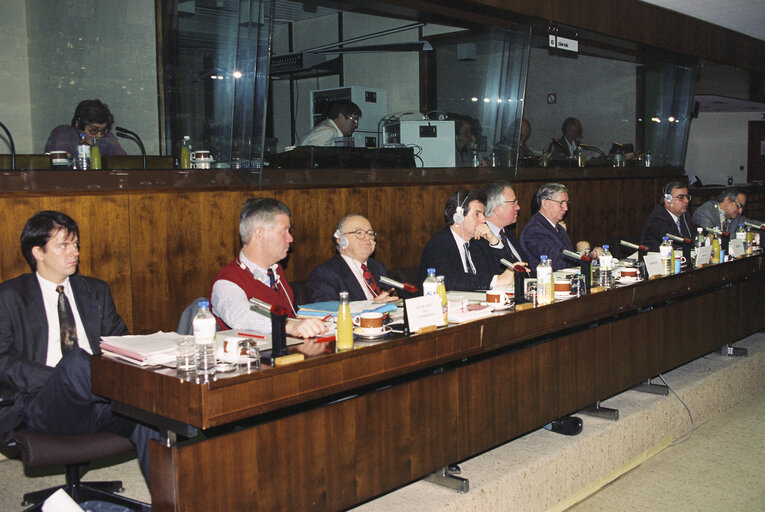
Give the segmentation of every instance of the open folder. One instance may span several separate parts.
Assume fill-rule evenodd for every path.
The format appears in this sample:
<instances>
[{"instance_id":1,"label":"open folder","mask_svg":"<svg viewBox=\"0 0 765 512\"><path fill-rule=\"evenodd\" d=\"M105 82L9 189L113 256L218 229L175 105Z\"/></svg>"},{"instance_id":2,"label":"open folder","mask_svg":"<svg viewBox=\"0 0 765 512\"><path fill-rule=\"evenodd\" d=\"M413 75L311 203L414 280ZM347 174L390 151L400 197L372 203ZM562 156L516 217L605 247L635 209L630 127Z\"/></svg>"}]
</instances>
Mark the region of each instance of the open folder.
<instances>
[{"instance_id":1,"label":"open folder","mask_svg":"<svg viewBox=\"0 0 765 512\"><path fill-rule=\"evenodd\" d=\"M336 319L339 308L339 301L326 301L309 304L299 306L298 316L307 317L311 316L318 317L323 317L330 315ZM396 307L394 303L377 304L370 300L352 301L350 304L352 316L365 312L378 312L383 313L396 311Z\"/></svg>"}]
</instances>

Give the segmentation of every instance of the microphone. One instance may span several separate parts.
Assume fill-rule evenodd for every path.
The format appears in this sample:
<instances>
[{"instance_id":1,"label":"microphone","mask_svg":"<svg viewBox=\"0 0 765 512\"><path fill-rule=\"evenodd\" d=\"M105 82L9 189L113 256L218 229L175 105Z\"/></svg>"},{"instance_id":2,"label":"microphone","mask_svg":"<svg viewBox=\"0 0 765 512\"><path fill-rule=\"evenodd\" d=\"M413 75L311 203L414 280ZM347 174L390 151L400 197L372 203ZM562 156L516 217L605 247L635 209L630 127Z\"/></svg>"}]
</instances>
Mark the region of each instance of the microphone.
<instances>
[{"instance_id":1,"label":"microphone","mask_svg":"<svg viewBox=\"0 0 765 512\"><path fill-rule=\"evenodd\" d=\"M138 145L142 155L143 161L143 170L147 169L146 156L146 151L140 136L136 133L123 127L117 126L115 128L118 136L125 138L131 138L127 136L131 136Z\"/></svg>"},{"instance_id":2,"label":"microphone","mask_svg":"<svg viewBox=\"0 0 765 512\"><path fill-rule=\"evenodd\" d=\"M563 145L561 142L554 138L551 138L552 142L560 148L563 149L568 152L568 148L564 146Z\"/></svg>"},{"instance_id":3,"label":"microphone","mask_svg":"<svg viewBox=\"0 0 765 512\"><path fill-rule=\"evenodd\" d=\"M592 257L584 254L581 254L564 249L562 252L564 256L566 256L574 260L587 262L591 262L593 259Z\"/></svg>"},{"instance_id":4,"label":"microphone","mask_svg":"<svg viewBox=\"0 0 765 512\"><path fill-rule=\"evenodd\" d=\"M385 276L380 276L379 280L384 284L412 294L417 292L418 288L412 284L406 283L402 283Z\"/></svg>"},{"instance_id":5,"label":"microphone","mask_svg":"<svg viewBox=\"0 0 765 512\"><path fill-rule=\"evenodd\" d=\"M503 265L517 273L530 273L530 270L522 265L515 263L513 263L508 260L504 258L501 258L500 261Z\"/></svg>"},{"instance_id":6,"label":"microphone","mask_svg":"<svg viewBox=\"0 0 765 512\"><path fill-rule=\"evenodd\" d=\"M591 150L596 152L600 154L601 156L606 157L607 155L600 149L592 145L587 144L583 143L579 143L579 147L580 147L585 150Z\"/></svg>"},{"instance_id":7,"label":"microphone","mask_svg":"<svg viewBox=\"0 0 765 512\"><path fill-rule=\"evenodd\" d=\"M692 242L690 239L675 235L666 232L665 236L672 240L686 244L691 244Z\"/></svg>"},{"instance_id":8,"label":"microphone","mask_svg":"<svg viewBox=\"0 0 765 512\"><path fill-rule=\"evenodd\" d=\"M290 312L285 308L281 306L277 305L272 305L254 297L248 299L251 304L250 310L260 310L267 313L278 316L288 316Z\"/></svg>"},{"instance_id":9,"label":"microphone","mask_svg":"<svg viewBox=\"0 0 765 512\"><path fill-rule=\"evenodd\" d=\"M0 126L5 132L8 138L10 146L11 152L11 170L14 171L16 170L16 153L14 141L10 132L6 126L0 121Z\"/></svg>"},{"instance_id":10,"label":"microphone","mask_svg":"<svg viewBox=\"0 0 765 512\"><path fill-rule=\"evenodd\" d=\"M721 229L714 227L708 227L710 228L705 227L704 229L708 232L711 233L726 237L730 237L730 233L721 230Z\"/></svg>"},{"instance_id":11,"label":"microphone","mask_svg":"<svg viewBox=\"0 0 765 512\"><path fill-rule=\"evenodd\" d=\"M269 304L259 299L253 297L248 300L251 304L250 309L254 311L260 310L269 314L271 321L271 333L272 345L270 361L274 364L275 359L282 356L287 355L286 332L286 321L291 311L282 306Z\"/></svg>"},{"instance_id":12,"label":"microphone","mask_svg":"<svg viewBox=\"0 0 765 512\"><path fill-rule=\"evenodd\" d=\"M620 244L631 249L646 252L650 251L649 250L647 246L635 244L624 240L620 240Z\"/></svg>"},{"instance_id":13,"label":"microphone","mask_svg":"<svg viewBox=\"0 0 765 512\"><path fill-rule=\"evenodd\" d=\"M758 229L765 230L765 223L758 221L746 220L748 221L744 221L744 224L754 229Z\"/></svg>"}]
</instances>

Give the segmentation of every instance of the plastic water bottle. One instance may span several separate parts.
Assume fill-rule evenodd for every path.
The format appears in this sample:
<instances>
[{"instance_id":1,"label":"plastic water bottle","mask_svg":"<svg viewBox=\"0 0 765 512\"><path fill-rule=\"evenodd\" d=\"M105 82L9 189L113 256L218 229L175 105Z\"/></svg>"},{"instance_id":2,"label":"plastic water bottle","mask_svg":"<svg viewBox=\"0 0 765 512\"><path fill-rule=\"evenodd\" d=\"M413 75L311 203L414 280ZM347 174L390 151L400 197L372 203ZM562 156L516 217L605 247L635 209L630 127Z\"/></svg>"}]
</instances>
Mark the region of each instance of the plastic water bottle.
<instances>
[{"instance_id":1,"label":"plastic water bottle","mask_svg":"<svg viewBox=\"0 0 765 512\"><path fill-rule=\"evenodd\" d=\"M663 273L665 276L673 274L674 258L674 253L672 244L667 236L664 236L661 244L659 248L660 257L663 267Z\"/></svg>"},{"instance_id":2,"label":"plastic water bottle","mask_svg":"<svg viewBox=\"0 0 765 512\"><path fill-rule=\"evenodd\" d=\"M743 223L740 223L736 231L736 239L742 240L742 244L746 242L747 234L745 227Z\"/></svg>"},{"instance_id":3,"label":"plastic water bottle","mask_svg":"<svg viewBox=\"0 0 765 512\"><path fill-rule=\"evenodd\" d=\"M599 259L600 265L600 285L605 287L606 289L610 289L614 287L613 264L613 257L609 251L609 245L603 245L603 251Z\"/></svg>"},{"instance_id":4,"label":"plastic water bottle","mask_svg":"<svg viewBox=\"0 0 765 512\"><path fill-rule=\"evenodd\" d=\"M87 170L91 169L91 147L87 140L85 132L80 134L80 139L77 148L77 157L76 161L77 169L82 170Z\"/></svg>"},{"instance_id":5,"label":"plastic water bottle","mask_svg":"<svg viewBox=\"0 0 765 512\"><path fill-rule=\"evenodd\" d=\"M424 296L434 295L432 296L438 295L438 282L436 276L436 270L433 268L427 268L427 276L423 283L422 287Z\"/></svg>"},{"instance_id":6,"label":"plastic water bottle","mask_svg":"<svg viewBox=\"0 0 765 512\"><path fill-rule=\"evenodd\" d=\"M540 262L537 268L537 303L540 305L552 304L554 300L554 288L553 275L551 263L548 259L547 255L540 255Z\"/></svg>"},{"instance_id":7,"label":"plastic water bottle","mask_svg":"<svg viewBox=\"0 0 765 512\"><path fill-rule=\"evenodd\" d=\"M349 301L349 292L343 291L339 293L339 304L337 324L336 347L337 351L343 351L353 349L354 344L353 337L353 323Z\"/></svg>"},{"instance_id":8,"label":"plastic water bottle","mask_svg":"<svg viewBox=\"0 0 765 512\"><path fill-rule=\"evenodd\" d=\"M192 324L195 344L197 348L197 374L202 375L207 375L214 374L216 365L215 354L215 343L216 321L209 309L209 301L203 300L198 302L199 309L194 317Z\"/></svg>"}]
</instances>

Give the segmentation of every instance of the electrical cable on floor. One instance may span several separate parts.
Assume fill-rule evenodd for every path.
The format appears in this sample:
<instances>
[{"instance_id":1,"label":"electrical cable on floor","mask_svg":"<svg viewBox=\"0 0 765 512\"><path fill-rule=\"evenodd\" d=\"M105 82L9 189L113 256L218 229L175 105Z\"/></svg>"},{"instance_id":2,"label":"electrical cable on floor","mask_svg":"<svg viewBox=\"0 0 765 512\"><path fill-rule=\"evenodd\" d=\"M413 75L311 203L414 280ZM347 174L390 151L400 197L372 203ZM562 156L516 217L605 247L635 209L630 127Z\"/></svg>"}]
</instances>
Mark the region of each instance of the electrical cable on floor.
<instances>
[{"instance_id":1,"label":"electrical cable on floor","mask_svg":"<svg viewBox=\"0 0 765 512\"><path fill-rule=\"evenodd\" d=\"M669 445L669 447L673 447L681 444L689 440L692 436L695 429L695 425L691 410L683 400L679 396L670 386L664 378L660 372L658 375L664 384L680 402L684 406L688 413L690 420L691 424L691 428L689 432L685 435L685 438L679 441L676 441Z\"/></svg>"}]
</instances>

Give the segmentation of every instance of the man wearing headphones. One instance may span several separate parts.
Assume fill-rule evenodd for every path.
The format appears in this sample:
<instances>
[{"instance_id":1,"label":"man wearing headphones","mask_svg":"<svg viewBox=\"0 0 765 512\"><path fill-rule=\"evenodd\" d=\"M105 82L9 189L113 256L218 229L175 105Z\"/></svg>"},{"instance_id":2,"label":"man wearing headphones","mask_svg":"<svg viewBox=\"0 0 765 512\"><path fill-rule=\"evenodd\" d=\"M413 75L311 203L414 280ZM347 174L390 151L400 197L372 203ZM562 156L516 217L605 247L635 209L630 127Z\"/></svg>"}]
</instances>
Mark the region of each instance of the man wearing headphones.
<instances>
[{"instance_id":1,"label":"man wearing headphones","mask_svg":"<svg viewBox=\"0 0 765 512\"><path fill-rule=\"evenodd\" d=\"M689 195L687 186L683 182L675 181L667 184L662 190L662 201L656 205L646 221L643 228L640 243L648 247L650 251L657 252L663 238L668 233L690 239L692 240L696 233L696 226L693 222L688 211L691 195Z\"/></svg>"},{"instance_id":2,"label":"man wearing headphones","mask_svg":"<svg viewBox=\"0 0 765 512\"><path fill-rule=\"evenodd\" d=\"M486 223L484 212L486 198L482 192L463 190L449 197L445 207L445 219L448 225L433 236L427 244L422 254L418 274L420 282L427 278L427 268L435 268L437 274L445 276L445 286L447 290L484 290L500 286L507 286L514 282L513 270L508 269L496 274L495 264L489 255L491 248L501 248L501 241L492 231Z\"/></svg>"},{"instance_id":3,"label":"man wearing headphones","mask_svg":"<svg viewBox=\"0 0 765 512\"><path fill-rule=\"evenodd\" d=\"M316 267L309 276L306 286L312 302L316 302L337 300L341 291L348 291L350 301L369 300L380 303L393 301L398 298L382 288L379 277L388 275L384 265L371 257L376 247L376 234L368 220L359 214L351 214L342 218L337 224L334 236L338 254L326 262Z\"/></svg>"},{"instance_id":4,"label":"man wearing headphones","mask_svg":"<svg viewBox=\"0 0 765 512\"><path fill-rule=\"evenodd\" d=\"M117 138L111 131L114 122L114 118L107 105L96 99L82 101L78 104L70 125L60 125L53 129L45 145L45 152L56 151L65 151L71 156L77 155L77 148L80 138L80 134L84 133L88 142L98 146L101 155L126 155Z\"/></svg>"},{"instance_id":5,"label":"man wearing headphones","mask_svg":"<svg viewBox=\"0 0 765 512\"><path fill-rule=\"evenodd\" d=\"M211 310L221 329L245 329L263 333L271 333L271 320L266 314L250 309L249 299L254 297L272 305L277 305L290 311L290 319L286 324L287 335L304 338L310 338L324 333L327 329L323 322L317 318L295 319L294 297L292 289L284 276L284 271L278 262L285 258L293 239L290 233L291 215L289 208L278 200L267 198L249 199L244 203L240 215L239 231L243 246L238 257L220 270L213 281L211 295ZM304 353L312 353L315 343L307 342Z\"/></svg>"},{"instance_id":6,"label":"man wearing headphones","mask_svg":"<svg viewBox=\"0 0 765 512\"><path fill-rule=\"evenodd\" d=\"M337 138L351 137L353 133L358 127L362 113L358 105L350 101L344 100L334 103L330 108L327 118L316 125L299 140L297 146L333 146Z\"/></svg>"}]
</instances>

